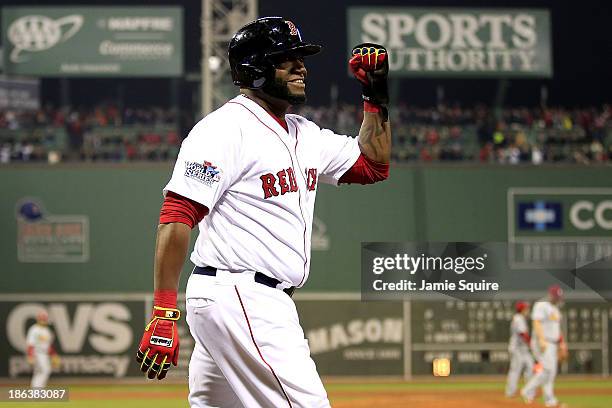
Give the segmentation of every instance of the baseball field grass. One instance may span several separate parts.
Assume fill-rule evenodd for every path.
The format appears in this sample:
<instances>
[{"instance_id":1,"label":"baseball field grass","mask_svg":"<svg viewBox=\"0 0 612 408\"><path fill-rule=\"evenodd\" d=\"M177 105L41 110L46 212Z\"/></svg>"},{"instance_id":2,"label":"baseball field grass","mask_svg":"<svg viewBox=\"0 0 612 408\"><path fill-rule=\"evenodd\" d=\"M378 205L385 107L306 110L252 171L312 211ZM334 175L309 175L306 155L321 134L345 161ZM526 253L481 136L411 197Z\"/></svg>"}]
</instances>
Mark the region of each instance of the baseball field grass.
<instances>
[{"instance_id":1,"label":"baseball field grass","mask_svg":"<svg viewBox=\"0 0 612 408\"><path fill-rule=\"evenodd\" d=\"M340 381L325 381L333 408L371 408L375 407L394 408L490 408L496 407L509 408L526 407L520 398L507 398L503 396L504 383L502 378L490 379L472 379L460 380L447 378L436 380L418 380L410 382L370 382L362 380L358 382ZM168 408L189 407L186 400L187 388L185 384L168 384L151 382L144 384L118 385L112 384L86 385L54 384L53 387L65 386L69 389L70 401L65 402L33 403L21 402L17 403L1 402L0 408L39 408L43 407L92 408ZM558 398L570 408L612 408L612 379L559 379L556 389ZM545 406L538 399L530 408Z\"/></svg>"}]
</instances>

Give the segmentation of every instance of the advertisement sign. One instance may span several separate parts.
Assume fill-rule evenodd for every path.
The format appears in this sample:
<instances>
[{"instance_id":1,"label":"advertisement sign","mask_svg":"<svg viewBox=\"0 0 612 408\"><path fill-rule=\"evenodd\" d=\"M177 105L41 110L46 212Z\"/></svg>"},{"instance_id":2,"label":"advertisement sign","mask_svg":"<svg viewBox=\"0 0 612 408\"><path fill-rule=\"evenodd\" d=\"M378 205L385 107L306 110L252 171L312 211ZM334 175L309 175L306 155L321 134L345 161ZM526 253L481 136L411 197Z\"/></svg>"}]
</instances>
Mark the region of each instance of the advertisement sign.
<instances>
[{"instance_id":1,"label":"advertisement sign","mask_svg":"<svg viewBox=\"0 0 612 408\"><path fill-rule=\"evenodd\" d=\"M3 323L3 336L2 355L7 357L0 360L0 377L14 378L31 376L32 367L26 361L26 336L28 328L35 323L37 314L43 310L48 313L50 327L55 337L54 346L61 358L61 366L53 373L60 376L105 376L118 378L139 375L138 367L134 362L136 343L140 338L145 313L142 300L138 301L86 300L80 301L68 300L46 300L17 301L0 301L0 319Z\"/></svg>"},{"instance_id":2,"label":"advertisement sign","mask_svg":"<svg viewBox=\"0 0 612 408\"><path fill-rule=\"evenodd\" d=\"M321 375L402 375L404 368L404 356L403 352L404 336L403 309L401 304L387 303L363 303L356 301L301 300L297 302L301 322L310 347L311 354Z\"/></svg>"},{"instance_id":3,"label":"advertisement sign","mask_svg":"<svg viewBox=\"0 0 612 408\"><path fill-rule=\"evenodd\" d=\"M46 263L55 262L67 263L72 262L79 262L83 263L89 261L89 218L84 215L56 215L47 213L40 201L35 199L25 198L19 201L16 208L17 228L17 255L19 262Z\"/></svg>"},{"instance_id":4,"label":"advertisement sign","mask_svg":"<svg viewBox=\"0 0 612 408\"><path fill-rule=\"evenodd\" d=\"M39 80L21 80L0 78L0 109L36 110L40 108L40 100L39 96L40 92L40 85Z\"/></svg>"},{"instance_id":5,"label":"advertisement sign","mask_svg":"<svg viewBox=\"0 0 612 408\"><path fill-rule=\"evenodd\" d=\"M2 12L2 22L5 70L5 74L43 76L177 76L183 73L183 42L182 9L178 7L3 7Z\"/></svg>"},{"instance_id":6,"label":"advertisement sign","mask_svg":"<svg viewBox=\"0 0 612 408\"><path fill-rule=\"evenodd\" d=\"M552 77L552 60L550 26L550 16L548 10L532 9L431 8L391 7L352 7L347 10L348 50L359 43L368 42L382 44L389 52L390 75L397 77L542 77Z\"/></svg>"},{"instance_id":7,"label":"advertisement sign","mask_svg":"<svg viewBox=\"0 0 612 408\"><path fill-rule=\"evenodd\" d=\"M545 188L533 187L531 188L509 188L508 193L508 241L511 245L510 261L512 268L548 268L575 259L576 267L588 266L593 269L610 267L605 261L612 256L612 188Z\"/></svg>"}]
</instances>

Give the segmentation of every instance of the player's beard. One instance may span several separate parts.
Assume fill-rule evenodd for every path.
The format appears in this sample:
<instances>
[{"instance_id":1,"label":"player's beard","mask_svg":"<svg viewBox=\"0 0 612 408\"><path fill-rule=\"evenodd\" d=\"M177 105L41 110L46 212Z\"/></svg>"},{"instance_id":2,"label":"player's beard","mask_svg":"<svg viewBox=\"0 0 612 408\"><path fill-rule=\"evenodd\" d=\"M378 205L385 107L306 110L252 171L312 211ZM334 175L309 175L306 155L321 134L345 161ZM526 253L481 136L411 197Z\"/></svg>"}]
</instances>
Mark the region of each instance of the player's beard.
<instances>
[{"instance_id":1,"label":"player's beard","mask_svg":"<svg viewBox=\"0 0 612 408\"><path fill-rule=\"evenodd\" d=\"M288 101L292 106L303 104L306 102L306 94L292 94L290 90L287 82L282 80L276 77L273 82L268 82L263 86L262 90L267 94L276 98Z\"/></svg>"}]
</instances>

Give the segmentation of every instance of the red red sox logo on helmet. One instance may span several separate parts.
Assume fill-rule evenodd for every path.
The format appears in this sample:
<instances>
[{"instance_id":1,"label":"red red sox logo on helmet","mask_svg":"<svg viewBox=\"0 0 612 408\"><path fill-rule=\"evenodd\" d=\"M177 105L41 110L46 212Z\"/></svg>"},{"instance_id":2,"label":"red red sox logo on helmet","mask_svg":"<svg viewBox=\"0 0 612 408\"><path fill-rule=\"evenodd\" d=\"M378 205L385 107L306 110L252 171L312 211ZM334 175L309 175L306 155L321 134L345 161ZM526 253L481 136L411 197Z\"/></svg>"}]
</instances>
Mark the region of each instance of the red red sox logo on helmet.
<instances>
[{"instance_id":1,"label":"red red sox logo on helmet","mask_svg":"<svg viewBox=\"0 0 612 408\"><path fill-rule=\"evenodd\" d=\"M288 20L285 21L288 26L290 30L290 35L299 35L298 32L298 30L294 23Z\"/></svg>"}]
</instances>

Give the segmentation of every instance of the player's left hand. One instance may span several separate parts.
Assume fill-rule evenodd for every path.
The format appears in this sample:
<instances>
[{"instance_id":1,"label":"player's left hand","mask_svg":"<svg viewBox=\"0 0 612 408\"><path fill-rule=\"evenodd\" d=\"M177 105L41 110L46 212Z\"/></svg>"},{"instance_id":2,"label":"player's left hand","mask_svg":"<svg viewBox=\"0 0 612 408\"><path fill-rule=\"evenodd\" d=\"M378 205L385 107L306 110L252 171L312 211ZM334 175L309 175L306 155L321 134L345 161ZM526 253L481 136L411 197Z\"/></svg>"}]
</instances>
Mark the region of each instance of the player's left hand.
<instances>
[{"instance_id":1,"label":"player's left hand","mask_svg":"<svg viewBox=\"0 0 612 408\"><path fill-rule=\"evenodd\" d=\"M536 361L533 366L532 370L533 374L537 374L543 371L543 366L540 362Z\"/></svg>"},{"instance_id":2,"label":"player's left hand","mask_svg":"<svg viewBox=\"0 0 612 408\"><path fill-rule=\"evenodd\" d=\"M57 354L53 354L51 358L51 364L53 369L56 369L60 367L61 363L61 359Z\"/></svg>"},{"instance_id":3,"label":"player's left hand","mask_svg":"<svg viewBox=\"0 0 612 408\"><path fill-rule=\"evenodd\" d=\"M373 43L362 43L353 48L349 62L349 68L356 78L362 85L362 96L365 101L379 105L384 106L389 103L388 88L387 82L389 69L388 56L387 50L381 45Z\"/></svg>"},{"instance_id":4,"label":"player's left hand","mask_svg":"<svg viewBox=\"0 0 612 408\"><path fill-rule=\"evenodd\" d=\"M151 321L147 325L139 346L136 358L137 362L140 363L141 371L147 374L148 379L158 378L160 381L165 377L170 367L170 361L176 367L178 363L179 347L179 340L177 322L180 317L180 310L173 308L167 308L154 306L154 308Z\"/></svg>"},{"instance_id":5,"label":"player's left hand","mask_svg":"<svg viewBox=\"0 0 612 408\"><path fill-rule=\"evenodd\" d=\"M563 362L567 360L569 356L568 348L567 347L567 343L563 342L562 341L559 345L557 353L558 360L559 362Z\"/></svg>"}]
</instances>

